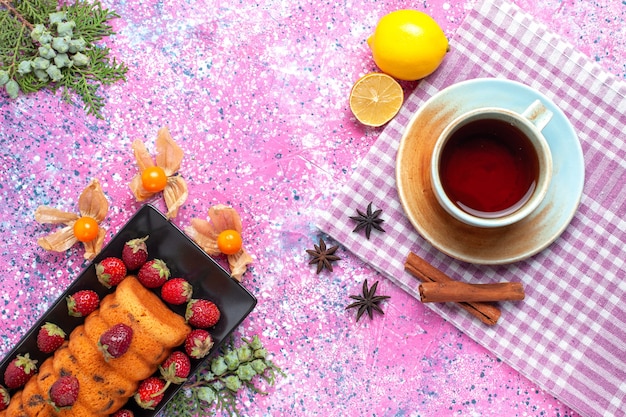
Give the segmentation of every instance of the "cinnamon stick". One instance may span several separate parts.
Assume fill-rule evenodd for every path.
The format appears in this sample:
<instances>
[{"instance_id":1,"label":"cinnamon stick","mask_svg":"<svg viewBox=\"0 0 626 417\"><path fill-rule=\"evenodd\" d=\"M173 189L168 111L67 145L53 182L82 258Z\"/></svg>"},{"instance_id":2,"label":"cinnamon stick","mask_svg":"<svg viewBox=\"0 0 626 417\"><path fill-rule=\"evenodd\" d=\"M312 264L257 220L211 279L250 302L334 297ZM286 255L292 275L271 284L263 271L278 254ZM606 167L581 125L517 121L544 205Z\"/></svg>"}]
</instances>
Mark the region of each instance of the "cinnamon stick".
<instances>
[{"instance_id":1,"label":"cinnamon stick","mask_svg":"<svg viewBox=\"0 0 626 417\"><path fill-rule=\"evenodd\" d=\"M419 290L421 302L479 302L508 301L523 300L525 296L523 285L518 282L505 282L489 284L472 284L455 281L450 281L446 282L425 282L420 285Z\"/></svg>"},{"instance_id":2,"label":"cinnamon stick","mask_svg":"<svg viewBox=\"0 0 626 417\"><path fill-rule=\"evenodd\" d=\"M449 282L454 280L442 272L414 253L410 252L405 262L405 269L422 282ZM501 314L500 310L496 306L482 302L458 302L457 304L472 315L476 317L484 323L488 325L495 325Z\"/></svg>"}]
</instances>

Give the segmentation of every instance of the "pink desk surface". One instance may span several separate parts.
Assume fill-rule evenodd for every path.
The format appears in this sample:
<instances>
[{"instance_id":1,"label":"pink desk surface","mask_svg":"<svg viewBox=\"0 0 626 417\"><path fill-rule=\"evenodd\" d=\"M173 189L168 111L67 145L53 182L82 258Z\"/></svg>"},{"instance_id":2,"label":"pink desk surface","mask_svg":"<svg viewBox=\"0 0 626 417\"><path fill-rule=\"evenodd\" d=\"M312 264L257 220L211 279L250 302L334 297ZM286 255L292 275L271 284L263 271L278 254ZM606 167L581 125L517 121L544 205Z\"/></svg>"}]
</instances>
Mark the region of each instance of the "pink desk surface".
<instances>
[{"instance_id":1,"label":"pink desk surface","mask_svg":"<svg viewBox=\"0 0 626 417\"><path fill-rule=\"evenodd\" d=\"M192 217L204 217L209 206L220 203L235 206L243 216L245 245L255 258L242 283L260 300L256 308L235 334L260 336L286 374L267 396L241 396L240 409L249 416L576 416L572 410L511 369L473 341L341 247L334 272L315 273L306 251L321 237L313 222L349 177L382 130L362 127L352 116L346 103L350 88L361 75L376 70L365 41L381 15L408 6L428 12L441 24L454 46L454 32L476 0L403 2L399 0L352 2L266 0L262 2L176 1L108 1L102 3L122 16L113 23L118 34L107 41L117 58L129 65L128 80L105 89L104 121L86 116L81 107L64 104L58 95L42 92L12 101L0 93L0 196L0 231L3 243L0 253L0 355L4 356L87 264L78 245L66 253L47 253L37 246L36 239L51 230L34 222L34 210L43 204L74 211L78 195L91 178L99 178L111 207L104 225L108 230L106 241L139 209L127 185L137 169L131 159L130 143L138 137L152 144L159 127L166 125L186 153L181 171L190 185L189 199L173 223L185 228ZM616 76L626 79L626 2L617 0L518 0L514 1ZM386 315L355 322L355 311L345 311L349 295L359 293L363 281L381 281L378 292L392 297L382 305ZM404 83L406 93L416 84ZM162 199L152 202L163 210Z\"/></svg>"}]
</instances>

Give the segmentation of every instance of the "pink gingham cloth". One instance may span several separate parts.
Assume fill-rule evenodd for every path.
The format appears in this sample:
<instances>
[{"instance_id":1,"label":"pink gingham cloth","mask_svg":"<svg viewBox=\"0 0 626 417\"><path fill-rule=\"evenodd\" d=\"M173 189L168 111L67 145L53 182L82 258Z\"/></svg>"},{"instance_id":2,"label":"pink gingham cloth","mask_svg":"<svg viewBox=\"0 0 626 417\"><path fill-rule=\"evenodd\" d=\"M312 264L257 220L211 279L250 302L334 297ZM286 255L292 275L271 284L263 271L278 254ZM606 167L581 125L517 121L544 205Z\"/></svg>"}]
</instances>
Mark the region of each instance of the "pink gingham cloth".
<instances>
[{"instance_id":1,"label":"pink gingham cloth","mask_svg":"<svg viewBox=\"0 0 626 417\"><path fill-rule=\"evenodd\" d=\"M502 315L497 325L489 328L452 304L427 305L528 378L584 416L626 416L626 85L517 7L507 2L496 0L479 3L452 37L452 49L437 72L419 84L394 120L390 122L330 207L321 211L318 227L392 281L417 298L419 282L404 270L405 257L412 250L455 279L471 282L521 281L526 289L526 299L520 303L501 303ZM562 235L544 251L526 260L505 266L475 266L447 257L421 238L405 216L397 194L395 180L395 156L403 130L416 110L431 96L449 85L465 80L483 77L504 78L521 82L546 94L567 115L581 141L585 164L585 184L580 206L573 220ZM370 240L352 230L356 224L348 218L370 203L383 210L385 234L373 231Z\"/></svg>"}]
</instances>

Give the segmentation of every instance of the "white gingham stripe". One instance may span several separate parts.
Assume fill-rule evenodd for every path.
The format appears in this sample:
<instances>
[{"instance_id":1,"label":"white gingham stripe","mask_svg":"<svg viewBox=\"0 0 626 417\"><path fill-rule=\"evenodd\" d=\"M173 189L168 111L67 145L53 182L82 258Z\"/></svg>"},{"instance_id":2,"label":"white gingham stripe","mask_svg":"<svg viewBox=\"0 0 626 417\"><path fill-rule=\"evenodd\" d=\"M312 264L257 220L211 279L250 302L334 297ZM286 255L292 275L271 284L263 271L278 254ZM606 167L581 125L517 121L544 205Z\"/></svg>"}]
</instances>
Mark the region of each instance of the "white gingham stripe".
<instances>
[{"instance_id":1,"label":"white gingham stripe","mask_svg":"<svg viewBox=\"0 0 626 417\"><path fill-rule=\"evenodd\" d=\"M484 326L453 305L428 305L510 365L584 416L626 416L626 133L626 84L610 74L516 6L500 0L486 0L470 13L452 40L453 49L438 71L417 87L394 120L390 122L330 207L321 213L320 228L409 293L419 298L416 280L403 270L408 251L414 251L451 276L474 282L490 282L502 280L521 280L526 286L526 299L521 303L502 303L502 320L494 327ZM586 177L584 191L577 214L558 240L546 250L523 262L495 268L483 268L452 260L423 241L405 217L395 189L395 157L402 131L415 111L432 95L456 82L479 77L497 77L519 81L545 93L567 114L579 137L584 153ZM355 224L347 218L371 202L375 208L382 208L386 233L374 234L369 241L351 231Z\"/></svg>"}]
</instances>

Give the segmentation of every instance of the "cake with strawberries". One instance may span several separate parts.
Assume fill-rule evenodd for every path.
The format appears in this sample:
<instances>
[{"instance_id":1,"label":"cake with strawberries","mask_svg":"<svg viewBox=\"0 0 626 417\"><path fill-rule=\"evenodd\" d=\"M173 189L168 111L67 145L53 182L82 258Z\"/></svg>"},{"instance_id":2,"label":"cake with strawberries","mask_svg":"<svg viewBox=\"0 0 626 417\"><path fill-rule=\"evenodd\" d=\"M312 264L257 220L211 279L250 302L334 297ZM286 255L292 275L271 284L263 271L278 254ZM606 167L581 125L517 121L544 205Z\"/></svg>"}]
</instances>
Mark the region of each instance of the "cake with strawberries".
<instances>
[{"instance_id":1,"label":"cake with strawberries","mask_svg":"<svg viewBox=\"0 0 626 417\"><path fill-rule=\"evenodd\" d=\"M22 389L13 394L8 408L0 412L0 416L107 416L120 409L137 390L139 383L154 374L173 349L183 344L191 329L185 318L169 309L157 295L143 286L134 276L128 276L119 284L114 292L104 297L99 308L86 317L84 323L76 327L71 333L68 340L40 365L38 373L26 383ZM51 404L50 389L63 375L73 375L78 379L79 387L76 399L71 408L55 409Z\"/></svg>"}]
</instances>

